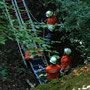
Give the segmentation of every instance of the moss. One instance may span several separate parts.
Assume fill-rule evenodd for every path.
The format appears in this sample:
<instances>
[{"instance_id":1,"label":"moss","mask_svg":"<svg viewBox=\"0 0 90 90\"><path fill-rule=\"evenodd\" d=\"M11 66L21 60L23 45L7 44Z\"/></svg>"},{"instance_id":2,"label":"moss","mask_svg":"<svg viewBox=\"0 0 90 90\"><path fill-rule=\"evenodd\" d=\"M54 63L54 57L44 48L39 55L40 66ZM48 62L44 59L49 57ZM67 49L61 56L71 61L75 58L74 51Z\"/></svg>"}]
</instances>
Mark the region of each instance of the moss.
<instances>
[{"instance_id":1,"label":"moss","mask_svg":"<svg viewBox=\"0 0 90 90\"><path fill-rule=\"evenodd\" d=\"M71 75L66 75L63 77L59 79L55 79L48 83L43 85L39 85L35 88L31 89L34 90L72 90L74 88L77 90L79 90L76 88L82 88L83 85L88 86L86 85L90 85L90 69L89 71L81 73L79 76L72 77Z\"/></svg>"}]
</instances>

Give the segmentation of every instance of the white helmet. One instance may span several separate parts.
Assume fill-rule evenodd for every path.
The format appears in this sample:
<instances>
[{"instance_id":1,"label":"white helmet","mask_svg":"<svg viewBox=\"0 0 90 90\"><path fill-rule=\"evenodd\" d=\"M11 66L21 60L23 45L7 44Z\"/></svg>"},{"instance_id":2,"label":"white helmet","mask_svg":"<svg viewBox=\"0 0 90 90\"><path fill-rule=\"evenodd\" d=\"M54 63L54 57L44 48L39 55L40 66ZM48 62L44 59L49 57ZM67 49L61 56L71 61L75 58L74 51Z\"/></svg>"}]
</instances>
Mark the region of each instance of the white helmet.
<instances>
[{"instance_id":1,"label":"white helmet","mask_svg":"<svg viewBox=\"0 0 90 90\"><path fill-rule=\"evenodd\" d=\"M51 56L50 63L55 64L56 64L57 60L54 56L52 58Z\"/></svg>"},{"instance_id":2,"label":"white helmet","mask_svg":"<svg viewBox=\"0 0 90 90\"><path fill-rule=\"evenodd\" d=\"M70 48L65 48L64 51L66 55L70 55L72 51L71 50Z\"/></svg>"},{"instance_id":3,"label":"white helmet","mask_svg":"<svg viewBox=\"0 0 90 90\"><path fill-rule=\"evenodd\" d=\"M53 14L53 12L51 11L47 11L46 13L46 17L51 17Z\"/></svg>"}]
</instances>

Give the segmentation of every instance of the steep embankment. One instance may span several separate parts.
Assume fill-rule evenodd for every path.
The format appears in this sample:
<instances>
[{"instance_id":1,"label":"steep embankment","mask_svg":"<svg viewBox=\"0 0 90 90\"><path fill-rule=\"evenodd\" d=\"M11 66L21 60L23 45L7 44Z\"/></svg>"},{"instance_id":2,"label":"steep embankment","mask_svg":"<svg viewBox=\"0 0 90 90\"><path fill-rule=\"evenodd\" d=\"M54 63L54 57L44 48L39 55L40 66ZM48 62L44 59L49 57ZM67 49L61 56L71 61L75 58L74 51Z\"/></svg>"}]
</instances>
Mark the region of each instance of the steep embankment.
<instances>
[{"instance_id":1,"label":"steep embankment","mask_svg":"<svg viewBox=\"0 0 90 90\"><path fill-rule=\"evenodd\" d=\"M30 87L27 82L28 79L29 81L30 79L31 83L35 83L35 85L37 81L34 75L31 71L31 69L27 67L27 69L25 66L19 52L17 44L15 41L8 40L6 43L6 45L0 46L0 90L29 90L30 88Z\"/></svg>"},{"instance_id":2,"label":"steep embankment","mask_svg":"<svg viewBox=\"0 0 90 90\"><path fill-rule=\"evenodd\" d=\"M62 78L53 80L52 81L48 83L43 85L39 85L35 88L31 89L34 90L78 90L78 88L86 88L84 89L79 89L82 90L90 90L90 64L88 65L86 65L80 68L77 68L73 70L71 74L63 76Z\"/></svg>"}]
</instances>

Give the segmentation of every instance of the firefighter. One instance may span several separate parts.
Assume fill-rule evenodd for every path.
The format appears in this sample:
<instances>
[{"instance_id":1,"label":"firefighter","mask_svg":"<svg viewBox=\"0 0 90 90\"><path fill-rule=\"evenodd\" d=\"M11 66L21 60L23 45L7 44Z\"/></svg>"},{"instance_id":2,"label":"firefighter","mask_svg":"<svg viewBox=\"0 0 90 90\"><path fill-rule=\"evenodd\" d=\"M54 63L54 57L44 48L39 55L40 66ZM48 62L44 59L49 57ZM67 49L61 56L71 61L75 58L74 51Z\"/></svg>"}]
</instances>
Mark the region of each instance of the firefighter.
<instances>
[{"instance_id":1,"label":"firefighter","mask_svg":"<svg viewBox=\"0 0 90 90\"><path fill-rule=\"evenodd\" d=\"M28 50L25 54L25 60L29 60L34 58L34 56L32 55L30 50Z\"/></svg>"},{"instance_id":2,"label":"firefighter","mask_svg":"<svg viewBox=\"0 0 90 90\"><path fill-rule=\"evenodd\" d=\"M60 74L61 72L60 76L63 72L63 74L68 74L71 68L71 64L70 66L71 60L72 59L71 52L72 52L70 48L65 48L64 51L64 53L62 57L60 63L61 63L60 67L61 65Z\"/></svg>"},{"instance_id":3,"label":"firefighter","mask_svg":"<svg viewBox=\"0 0 90 90\"><path fill-rule=\"evenodd\" d=\"M28 66L30 65L29 61L32 60L34 60L36 58L41 58L41 57L44 53L43 52L38 50L40 48L35 48L33 49L37 51L37 52L35 56L31 53L31 50L29 50L26 52L24 57Z\"/></svg>"},{"instance_id":4,"label":"firefighter","mask_svg":"<svg viewBox=\"0 0 90 90\"><path fill-rule=\"evenodd\" d=\"M30 64L30 62L29 64L30 60L33 60L34 58L34 56L32 55L30 50L28 50L25 54L24 56L26 63L29 68Z\"/></svg>"},{"instance_id":5,"label":"firefighter","mask_svg":"<svg viewBox=\"0 0 90 90\"><path fill-rule=\"evenodd\" d=\"M49 10L49 11L46 12L46 15L47 19L45 21L47 25L48 31L47 39L48 38L50 40L52 40L54 36L55 32L54 34L56 26L57 24L56 25L57 20L56 16L53 12Z\"/></svg>"},{"instance_id":6,"label":"firefighter","mask_svg":"<svg viewBox=\"0 0 90 90\"><path fill-rule=\"evenodd\" d=\"M50 81L53 79L59 78L60 65L58 65L56 64L57 60L53 55L50 60L51 65L50 63L50 65L46 67L47 76L47 80Z\"/></svg>"}]
</instances>

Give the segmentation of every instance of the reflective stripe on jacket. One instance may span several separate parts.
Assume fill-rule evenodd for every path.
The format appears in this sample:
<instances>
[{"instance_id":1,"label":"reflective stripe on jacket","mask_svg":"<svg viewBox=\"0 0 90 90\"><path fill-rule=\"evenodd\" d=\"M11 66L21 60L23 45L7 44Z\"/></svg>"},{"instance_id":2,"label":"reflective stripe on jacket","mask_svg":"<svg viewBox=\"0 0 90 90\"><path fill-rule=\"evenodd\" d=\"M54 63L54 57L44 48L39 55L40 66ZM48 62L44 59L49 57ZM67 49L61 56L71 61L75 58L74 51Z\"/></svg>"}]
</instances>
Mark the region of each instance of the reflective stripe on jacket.
<instances>
[{"instance_id":1,"label":"reflective stripe on jacket","mask_svg":"<svg viewBox=\"0 0 90 90\"><path fill-rule=\"evenodd\" d=\"M47 77L47 78L52 79L58 78L59 76L60 65L50 65L46 67Z\"/></svg>"}]
</instances>

